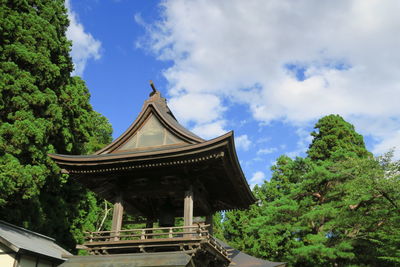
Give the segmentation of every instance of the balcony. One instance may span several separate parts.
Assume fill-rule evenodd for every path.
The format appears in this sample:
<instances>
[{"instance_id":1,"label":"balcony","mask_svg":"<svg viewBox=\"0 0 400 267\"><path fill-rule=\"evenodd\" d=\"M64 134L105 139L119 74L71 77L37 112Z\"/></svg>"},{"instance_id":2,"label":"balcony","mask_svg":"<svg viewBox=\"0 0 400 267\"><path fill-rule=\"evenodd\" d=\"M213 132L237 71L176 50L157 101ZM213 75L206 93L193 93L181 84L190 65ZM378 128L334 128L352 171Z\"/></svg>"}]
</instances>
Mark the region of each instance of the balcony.
<instances>
[{"instance_id":1,"label":"balcony","mask_svg":"<svg viewBox=\"0 0 400 267\"><path fill-rule=\"evenodd\" d=\"M217 242L217 241L209 232L209 225L193 225L191 226L170 227L148 228L134 229L115 231L108 231L88 232L83 245L76 247L79 249L84 249L93 255L101 255L114 254L163 252L182 251L190 255L194 255L199 252L208 254L218 258L223 261L227 262L231 261L227 250Z\"/></svg>"}]
</instances>

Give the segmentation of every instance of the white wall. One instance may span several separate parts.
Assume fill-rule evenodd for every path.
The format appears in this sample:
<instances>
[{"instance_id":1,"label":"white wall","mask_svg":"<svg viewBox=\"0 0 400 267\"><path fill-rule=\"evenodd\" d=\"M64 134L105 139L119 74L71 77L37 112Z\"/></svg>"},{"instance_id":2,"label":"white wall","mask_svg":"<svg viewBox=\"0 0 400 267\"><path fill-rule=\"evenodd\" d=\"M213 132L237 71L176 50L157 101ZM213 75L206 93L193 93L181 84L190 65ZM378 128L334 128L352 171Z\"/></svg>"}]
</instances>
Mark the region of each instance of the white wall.
<instances>
[{"instance_id":1,"label":"white wall","mask_svg":"<svg viewBox=\"0 0 400 267\"><path fill-rule=\"evenodd\" d=\"M15 259L14 257L15 255L12 250L1 244L0 245L0 266L3 267L13 267Z\"/></svg>"},{"instance_id":2,"label":"white wall","mask_svg":"<svg viewBox=\"0 0 400 267\"><path fill-rule=\"evenodd\" d=\"M21 267L53 267L52 262L44 260L39 258L38 265L36 265L37 261L37 257L34 257L26 255L22 255L20 258L19 264L16 266Z\"/></svg>"},{"instance_id":3,"label":"white wall","mask_svg":"<svg viewBox=\"0 0 400 267\"><path fill-rule=\"evenodd\" d=\"M16 253L7 247L2 244L0 244L0 267L14 267ZM27 255L20 255L19 263L15 266L20 267L36 267L37 259L38 258L33 256ZM49 267L58 266L55 264L53 265L51 261L44 260L39 258L39 261L37 267Z\"/></svg>"}]
</instances>

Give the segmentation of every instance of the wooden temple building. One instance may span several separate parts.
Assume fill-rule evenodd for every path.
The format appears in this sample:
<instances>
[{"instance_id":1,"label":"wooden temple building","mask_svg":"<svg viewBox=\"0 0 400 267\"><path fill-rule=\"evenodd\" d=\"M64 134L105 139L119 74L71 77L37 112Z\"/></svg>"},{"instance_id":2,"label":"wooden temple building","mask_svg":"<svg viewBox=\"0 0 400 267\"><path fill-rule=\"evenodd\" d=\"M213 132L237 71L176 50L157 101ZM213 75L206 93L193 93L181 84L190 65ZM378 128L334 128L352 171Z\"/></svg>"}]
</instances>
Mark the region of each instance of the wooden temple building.
<instances>
[{"instance_id":1,"label":"wooden temple building","mask_svg":"<svg viewBox=\"0 0 400 267\"><path fill-rule=\"evenodd\" d=\"M63 171L103 198L114 203L112 226L110 231L89 232L85 243L78 248L87 249L92 256L74 256L61 266L206 266L228 266L234 262L230 248L213 238L212 216L215 212L236 209L245 209L256 201L245 179L236 154L232 132L208 141L197 136L180 125L168 107L166 101L151 83L153 91L145 102L139 115L127 130L110 144L94 154L82 156L51 154L50 157L60 166ZM123 216L124 212L137 217L145 219L146 227L139 229L123 229ZM279 263L262 261L263 264L235 266L283 266ZM176 227L175 222L178 217L183 218L183 225ZM200 217L205 218L201 221L193 220Z\"/></svg>"}]
</instances>

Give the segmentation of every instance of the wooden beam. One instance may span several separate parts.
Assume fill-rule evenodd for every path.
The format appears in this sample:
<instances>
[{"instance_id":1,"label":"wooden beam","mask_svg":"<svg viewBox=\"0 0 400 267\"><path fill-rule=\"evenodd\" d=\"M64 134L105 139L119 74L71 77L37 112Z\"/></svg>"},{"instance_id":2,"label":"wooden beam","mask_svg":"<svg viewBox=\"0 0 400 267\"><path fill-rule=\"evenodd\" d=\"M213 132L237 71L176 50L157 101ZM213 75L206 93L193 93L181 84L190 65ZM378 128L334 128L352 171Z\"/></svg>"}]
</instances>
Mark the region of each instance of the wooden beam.
<instances>
[{"instance_id":1,"label":"wooden beam","mask_svg":"<svg viewBox=\"0 0 400 267\"><path fill-rule=\"evenodd\" d=\"M123 195L119 194L116 199L114 204L113 217L112 222L112 226L111 231L115 232L116 237L113 238L114 241L118 241L119 239L119 237L118 236L122 226L123 214L123 209L124 211L122 200L122 196Z\"/></svg>"},{"instance_id":2,"label":"wooden beam","mask_svg":"<svg viewBox=\"0 0 400 267\"><path fill-rule=\"evenodd\" d=\"M191 226L193 223L193 191L191 185L189 189L190 190L185 191L184 204L184 226Z\"/></svg>"}]
</instances>

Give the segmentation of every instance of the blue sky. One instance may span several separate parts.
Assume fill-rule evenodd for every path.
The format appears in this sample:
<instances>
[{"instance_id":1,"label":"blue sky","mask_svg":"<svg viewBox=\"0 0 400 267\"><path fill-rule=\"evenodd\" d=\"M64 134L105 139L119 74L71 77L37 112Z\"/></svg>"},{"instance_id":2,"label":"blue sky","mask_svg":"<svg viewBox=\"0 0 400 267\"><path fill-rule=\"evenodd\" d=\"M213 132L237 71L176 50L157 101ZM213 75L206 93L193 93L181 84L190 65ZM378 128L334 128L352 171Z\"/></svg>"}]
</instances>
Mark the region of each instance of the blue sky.
<instances>
[{"instance_id":1,"label":"blue sky","mask_svg":"<svg viewBox=\"0 0 400 267\"><path fill-rule=\"evenodd\" d=\"M108 118L114 129L114 137L118 137L134 120L150 91L149 80L153 80L156 86L169 101L169 106L181 123L202 137L209 139L231 130L235 132L238 156L249 183L253 185L271 177L269 169L279 155L303 156L311 140L309 135L316 121L324 115L339 114L356 126L356 130L364 135L368 149L379 155L400 144L400 55L399 18L397 12L400 7L400 1L344 0L327 2L314 0L292 1L288 0L230 1L198 0L133 1L123 0L71 0L67 2L71 23L67 35L73 42L72 56L75 64L76 74L81 75L86 82L92 95L91 101L94 108Z\"/></svg>"}]
</instances>

